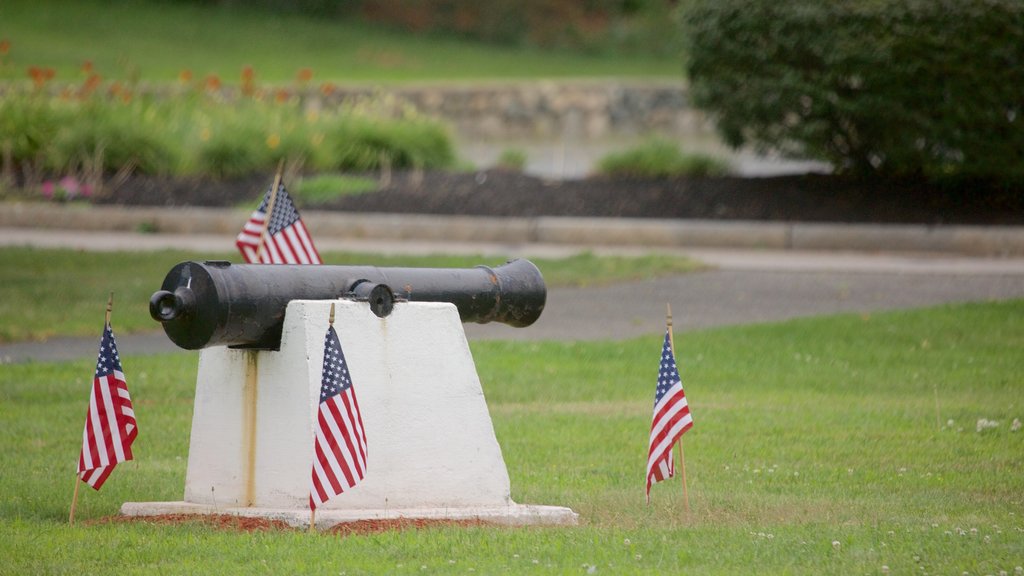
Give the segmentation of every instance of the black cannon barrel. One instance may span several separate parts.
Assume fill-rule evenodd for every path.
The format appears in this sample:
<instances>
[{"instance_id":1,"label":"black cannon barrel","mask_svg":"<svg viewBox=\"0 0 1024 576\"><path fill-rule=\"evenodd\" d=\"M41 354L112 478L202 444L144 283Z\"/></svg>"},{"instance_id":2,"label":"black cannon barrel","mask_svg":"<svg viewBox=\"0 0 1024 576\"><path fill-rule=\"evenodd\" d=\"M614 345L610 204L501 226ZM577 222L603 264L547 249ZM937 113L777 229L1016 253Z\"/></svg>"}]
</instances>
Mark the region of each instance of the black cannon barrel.
<instances>
[{"instance_id":1,"label":"black cannon barrel","mask_svg":"<svg viewBox=\"0 0 1024 576\"><path fill-rule=\"evenodd\" d=\"M540 271L528 260L514 260L497 267L480 266L465 269L417 268L384 268L369 266L335 266L236 264L225 262L183 262L172 268L165 278L160 291L154 293L150 301L150 315L162 324L167 336L180 347L193 350L220 345L261 349L279 349L286 306L292 300L326 300L347 297L380 297L383 285L399 299L427 302L448 302L457 306L462 322L499 322L518 327L525 327L535 322L543 310L546 299L546 288ZM391 301L379 302L376 310L382 308L390 312Z\"/></svg>"}]
</instances>

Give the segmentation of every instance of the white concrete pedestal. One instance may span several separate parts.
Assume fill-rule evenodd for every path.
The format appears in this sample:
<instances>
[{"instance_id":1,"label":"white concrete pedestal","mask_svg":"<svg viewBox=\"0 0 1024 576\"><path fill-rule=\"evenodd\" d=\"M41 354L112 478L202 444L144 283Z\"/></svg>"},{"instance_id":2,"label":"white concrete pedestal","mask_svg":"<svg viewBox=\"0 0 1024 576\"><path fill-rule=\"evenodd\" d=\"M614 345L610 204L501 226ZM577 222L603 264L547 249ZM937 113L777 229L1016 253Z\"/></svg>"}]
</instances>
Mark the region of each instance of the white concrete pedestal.
<instances>
[{"instance_id":1,"label":"white concrete pedestal","mask_svg":"<svg viewBox=\"0 0 1024 576\"><path fill-rule=\"evenodd\" d=\"M508 524L576 524L577 514L564 507L517 505L511 500L509 476L493 429L475 366L455 306L444 303L396 303L391 315L383 319L374 316L366 303L338 300L335 323L362 412L367 440L367 469L364 481L318 508L316 518L319 528L356 520L402 518L477 520ZM328 324L330 301L292 301L287 308L280 351L246 351L219 347L202 350L200 357L184 502L124 503L121 513L136 516L174 513L231 514L279 519L296 526L308 526L314 419L319 398L325 334Z\"/></svg>"}]
</instances>

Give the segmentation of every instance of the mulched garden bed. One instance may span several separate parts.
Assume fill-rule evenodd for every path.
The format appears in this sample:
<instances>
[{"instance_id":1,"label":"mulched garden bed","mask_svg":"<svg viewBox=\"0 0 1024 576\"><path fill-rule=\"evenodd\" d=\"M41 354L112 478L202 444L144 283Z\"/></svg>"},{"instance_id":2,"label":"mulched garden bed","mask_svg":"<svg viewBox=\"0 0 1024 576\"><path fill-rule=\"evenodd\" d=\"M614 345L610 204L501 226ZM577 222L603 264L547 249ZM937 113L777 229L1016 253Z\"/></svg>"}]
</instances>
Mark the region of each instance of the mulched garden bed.
<instances>
[{"instance_id":1,"label":"mulched garden bed","mask_svg":"<svg viewBox=\"0 0 1024 576\"><path fill-rule=\"evenodd\" d=\"M939 188L919 180L867 181L820 174L752 178L732 177L664 179L612 178L554 181L510 171L492 170L477 172L395 172L387 185L378 191L315 205L298 203L300 207L339 211L515 217L560 216L865 223L1024 225L1024 190L1000 188L977 182ZM230 180L178 179L143 176L133 177L94 201L98 203L147 206L256 206L263 191L270 186L272 175L262 174Z\"/></svg>"}]
</instances>

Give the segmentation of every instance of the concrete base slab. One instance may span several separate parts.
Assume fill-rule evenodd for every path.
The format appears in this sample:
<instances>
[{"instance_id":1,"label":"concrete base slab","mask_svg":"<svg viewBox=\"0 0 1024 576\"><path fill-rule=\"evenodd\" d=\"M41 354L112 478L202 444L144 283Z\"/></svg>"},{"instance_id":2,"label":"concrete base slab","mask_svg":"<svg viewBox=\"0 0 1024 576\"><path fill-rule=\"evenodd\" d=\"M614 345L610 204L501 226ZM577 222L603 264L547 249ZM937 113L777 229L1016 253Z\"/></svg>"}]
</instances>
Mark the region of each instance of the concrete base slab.
<instances>
[{"instance_id":1,"label":"concrete base slab","mask_svg":"<svg viewBox=\"0 0 1024 576\"><path fill-rule=\"evenodd\" d=\"M543 526L575 526L578 522L578 515L567 507L535 505L523 505L512 503L506 506L484 506L453 508L417 508L349 510L337 509L319 509L315 519L317 529L324 530L340 524L369 520L430 520L477 521L490 524L512 526L538 525ZM196 515L224 515L282 521L293 527L308 528L310 521L310 510L277 508L239 507L216 507L179 501L175 502L127 502L121 506L121 515L131 517L141 517L177 514Z\"/></svg>"}]
</instances>

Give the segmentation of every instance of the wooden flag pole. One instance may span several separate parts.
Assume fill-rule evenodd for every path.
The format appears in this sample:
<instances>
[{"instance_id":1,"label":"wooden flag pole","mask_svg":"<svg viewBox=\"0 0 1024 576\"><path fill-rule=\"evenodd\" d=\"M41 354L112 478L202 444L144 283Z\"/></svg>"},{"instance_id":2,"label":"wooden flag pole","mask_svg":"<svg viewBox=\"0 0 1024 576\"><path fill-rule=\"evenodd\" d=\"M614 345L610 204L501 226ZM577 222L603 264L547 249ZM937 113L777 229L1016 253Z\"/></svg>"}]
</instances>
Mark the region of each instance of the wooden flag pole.
<instances>
[{"instance_id":1,"label":"wooden flag pole","mask_svg":"<svg viewBox=\"0 0 1024 576\"><path fill-rule=\"evenodd\" d=\"M77 503L80 480L77 470L76 469L75 478L75 486L73 494L73 500L71 506L69 518L69 525L74 526L74 519Z\"/></svg>"},{"instance_id":2,"label":"wooden flag pole","mask_svg":"<svg viewBox=\"0 0 1024 576\"><path fill-rule=\"evenodd\" d=\"M690 512L690 505L688 495L688 488L686 474L685 458L682 444L683 440L681 436L677 443L679 448L681 477L684 499L685 509L688 515ZM670 347L673 357L676 356L674 344L673 327L673 321L671 307L670 303L667 303L667 329L669 337Z\"/></svg>"},{"instance_id":3,"label":"wooden flag pole","mask_svg":"<svg viewBox=\"0 0 1024 576\"><path fill-rule=\"evenodd\" d=\"M80 477L76 469L75 476L75 485L73 493L73 499L71 505L69 516L69 525L74 525L74 518L76 509L80 484ZM113 296L113 292L110 292L109 295L105 313L104 330L105 331L110 322L112 312Z\"/></svg>"},{"instance_id":4,"label":"wooden flag pole","mask_svg":"<svg viewBox=\"0 0 1024 576\"><path fill-rule=\"evenodd\" d=\"M261 259L261 255L272 215L278 189L282 180L283 176L284 159L282 158L279 162L267 207L265 219L256 249L255 258L258 264Z\"/></svg>"}]
</instances>

